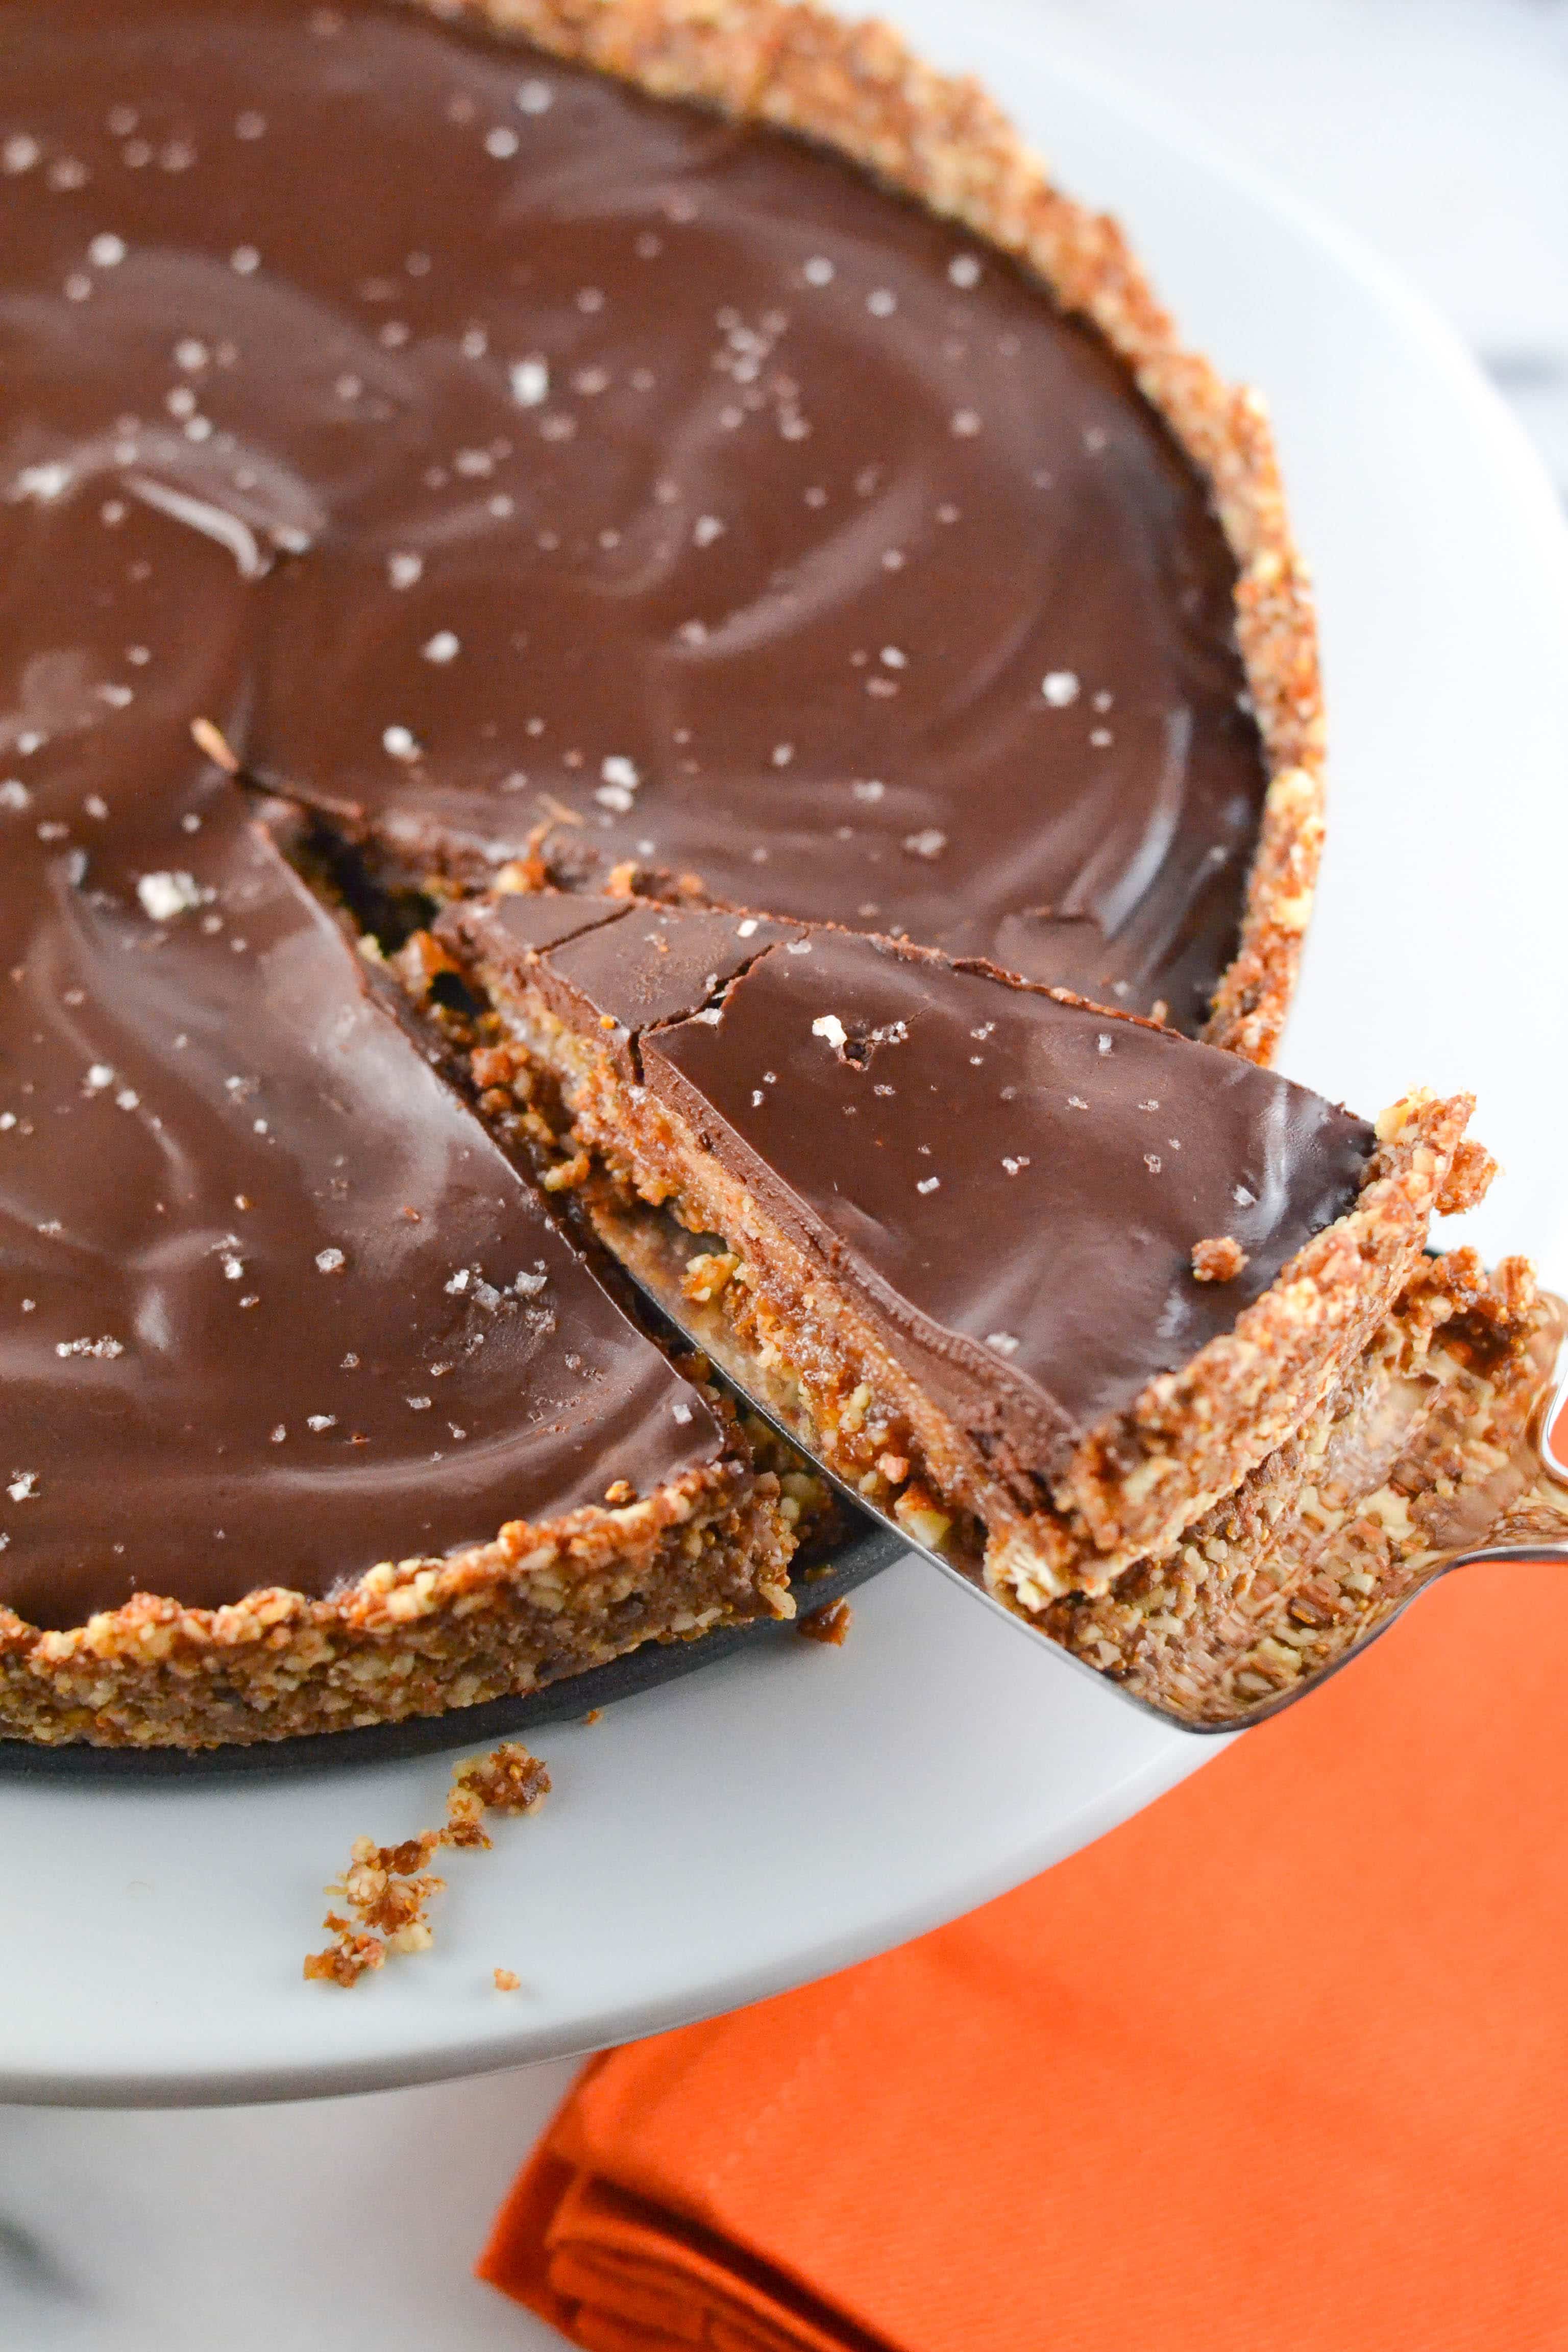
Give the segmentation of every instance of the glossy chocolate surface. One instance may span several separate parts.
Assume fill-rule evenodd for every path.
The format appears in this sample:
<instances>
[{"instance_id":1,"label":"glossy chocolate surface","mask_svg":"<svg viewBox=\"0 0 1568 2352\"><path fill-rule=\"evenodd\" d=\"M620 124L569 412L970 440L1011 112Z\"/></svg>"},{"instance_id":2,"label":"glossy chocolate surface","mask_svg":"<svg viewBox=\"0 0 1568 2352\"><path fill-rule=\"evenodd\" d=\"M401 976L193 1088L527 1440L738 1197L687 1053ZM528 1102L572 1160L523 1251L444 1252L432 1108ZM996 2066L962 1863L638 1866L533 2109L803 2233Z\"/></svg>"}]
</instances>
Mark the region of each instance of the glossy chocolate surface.
<instances>
[{"instance_id":1,"label":"glossy chocolate surface","mask_svg":"<svg viewBox=\"0 0 1568 2352\"><path fill-rule=\"evenodd\" d=\"M1293 1254L1353 1203L1374 1139L1366 1124L1290 1081L1176 1034L887 942L820 930L755 951L733 916L734 940L712 1003L639 1037L641 1077L679 1108L703 1147L732 1167L783 1228L862 1297L900 1356L969 1426L1013 1433L1021 1452L1047 1465L1086 1430L1128 1405L1152 1376L1181 1366L1265 1290ZM561 997L570 972L584 1030L634 1010L664 934L687 918L637 909L539 957ZM529 921L521 900L456 910L447 924L492 971L531 969L511 946ZM1194 1244L1228 1234L1247 1255L1231 1282L1198 1281L1191 1269Z\"/></svg>"},{"instance_id":2,"label":"glossy chocolate surface","mask_svg":"<svg viewBox=\"0 0 1568 2352\"><path fill-rule=\"evenodd\" d=\"M558 877L594 888L617 862L700 879L711 898L911 937L1194 1024L1235 942L1265 777L1231 636L1233 566L1193 473L1110 352L1008 264L836 161L773 132L732 126L405 8L253 0L0 0L7 341L31 348L37 383L8 413L8 487L29 466L65 467L64 497L89 501L128 487L184 516L194 566L208 532L256 582L222 724L251 771L383 835L415 866L476 870L526 849L537 826Z\"/></svg>"},{"instance_id":3,"label":"glossy chocolate surface","mask_svg":"<svg viewBox=\"0 0 1568 2352\"><path fill-rule=\"evenodd\" d=\"M237 670L252 593L225 552L132 496L109 523L103 485L94 497L0 502L0 1598L34 1623L68 1626L142 1589L210 1606L276 1582L320 1594L378 1561L489 1540L503 1522L598 1501L618 1475L641 1490L716 1454L721 1435L707 1408L612 1302L473 1117L374 998L369 969L257 822L248 798L191 744L186 716L220 701Z\"/></svg>"}]
</instances>

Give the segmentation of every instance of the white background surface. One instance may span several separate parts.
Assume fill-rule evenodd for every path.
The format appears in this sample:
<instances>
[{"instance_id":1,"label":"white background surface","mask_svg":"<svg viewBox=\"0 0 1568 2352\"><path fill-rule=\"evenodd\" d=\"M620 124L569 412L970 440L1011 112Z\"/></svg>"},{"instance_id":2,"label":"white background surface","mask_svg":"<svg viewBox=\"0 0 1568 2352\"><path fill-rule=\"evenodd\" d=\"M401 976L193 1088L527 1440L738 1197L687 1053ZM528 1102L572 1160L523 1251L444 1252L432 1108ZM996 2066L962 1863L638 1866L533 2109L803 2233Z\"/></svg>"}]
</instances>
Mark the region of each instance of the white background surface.
<instances>
[{"instance_id":1,"label":"white background surface","mask_svg":"<svg viewBox=\"0 0 1568 2352\"><path fill-rule=\"evenodd\" d=\"M467 2269L502 2189L573 2070L559 2063L519 2075L293 2108L145 2116L0 2111L0 2341L21 2351L142 2352L144 2347L367 2347L397 2336L458 2352L558 2340L470 2282ZM1180 109L1215 142L1352 227L1420 283L1469 340L1537 439L1563 490L1568 482L1568 5L1559 0L1055 0L1049 5L1011 10L1058 58ZM1413 1035L1345 1039L1312 1024L1310 986L1289 1058L1293 1072L1368 1101L1413 1077L1482 1076L1485 1071L1406 1067ZM1568 1222L1554 1220L1546 1170L1518 1166L1493 1213L1500 1242L1525 1228L1562 1281L1568 1273ZM1372 953L1363 918L1363 877L1331 872L1313 954L1335 961ZM1373 687L1334 625L1340 586L1320 562L1333 708L1342 716ZM1509 775L1488 772L1484 726L1474 747L1478 790L1511 835L1551 815L1509 805ZM1292 479L1356 453L1295 447L1289 386L1272 385ZM1162 249L1162 223L1131 213L1131 227L1181 309L1181 257ZM1486 664L1502 696L1524 692L1504 642L1453 646L1453 660ZM1035 127L1086 195L1119 194L1075 163L1071 123ZM1421 583L1427 625L1439 633L1453 621L1438 581ZM1463 998L1462 938L1448 950L1442 994ZM1412 715L1414 773L1420 772L1423 726L1442 732L1442 710ZM1477 869L1489 891L1500 887L1500 863L1481 855ZM1338 769L1341 795L1375 784ZM1216 354L1237 373L1247 370L1240 350Z\"/></svg>"}]
</instances>

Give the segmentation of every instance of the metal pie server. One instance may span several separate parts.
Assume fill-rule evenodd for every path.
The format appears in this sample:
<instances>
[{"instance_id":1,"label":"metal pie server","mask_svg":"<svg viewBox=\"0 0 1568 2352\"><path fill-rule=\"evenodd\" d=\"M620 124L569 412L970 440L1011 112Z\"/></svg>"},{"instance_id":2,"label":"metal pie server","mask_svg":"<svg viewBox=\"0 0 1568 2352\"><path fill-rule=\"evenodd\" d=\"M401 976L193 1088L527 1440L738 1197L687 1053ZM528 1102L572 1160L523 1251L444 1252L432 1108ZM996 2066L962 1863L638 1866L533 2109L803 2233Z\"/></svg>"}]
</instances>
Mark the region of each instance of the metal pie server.
<instances>
[{"instance_id":1,"label":"metal pie server","mask_svg":"<svg viewBox=\"0 0 1568 2352\"><path fill-rule=\"evenodd\" d=\"M1218 1717L1197 1715L1145 1695L1070 1651L998 1597L985 1583L977 1567L915 1539L896 1517L880 1510L816 1457L809 1432L756 1392L743 1355L730 1343L721 1319L696 1315L680 1285L687 1253L707 1244L665 1226L662 1244L652 1243L647 1223L630 1223L601 1206L595 1218L628 1273L678 1332L710 1360L751 1410L788 1441L848 1503L1028 1638L1044 1643L1076 1670L1109 1685L1123 1702L1167 1724L1193 1733L1228 1734L1270 1717L1305 1696L1381 1637L1410 1604L1450 1571L1477 1563L1553 1560L1568 1563L1568 1540L1525 1540L1437 1553L1419 1570L1414 1585L1374 1622L1349 1637L1340 1650L1289 1685ZM1567 1368L1548 1380L1531 1418L1530 1444L1541 1472L1563 1490L1563 1515L1568 1522L1568 1460L1555 1433L1568 1413Z\"/></svg>"}]
</instances>

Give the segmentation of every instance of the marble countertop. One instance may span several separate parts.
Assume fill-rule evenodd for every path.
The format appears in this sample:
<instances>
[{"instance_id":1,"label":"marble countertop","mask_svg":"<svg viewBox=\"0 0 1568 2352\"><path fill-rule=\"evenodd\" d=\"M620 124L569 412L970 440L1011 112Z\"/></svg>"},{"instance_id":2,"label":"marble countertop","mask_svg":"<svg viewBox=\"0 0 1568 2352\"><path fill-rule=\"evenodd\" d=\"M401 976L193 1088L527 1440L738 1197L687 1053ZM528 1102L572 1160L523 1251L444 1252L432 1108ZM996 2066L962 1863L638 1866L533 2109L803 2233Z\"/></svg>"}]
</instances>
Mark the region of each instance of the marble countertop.
<instances>
[{"instance_id":1,"label":"marble countertop","mask_svg":"<svg viewBox=\"0 0 1568 2352\"><path fill-rule=\"evenodd\" d=\"M14 2352L257 2352L279 2344L353 2352L401 2339L455 2352L555 2346L560 2339L472 2281L468 2268L492 2210L574 2072L559 2063L521 2074L312 2105L145 2115L0 2108L0 2342ZM1417 282L1456 324L1534 437L1566 502L1568 488L1568 0L1010 0L1073 61L1117 79L1194 120L1211 140L1338 218Z\"/></svg>"}]
</instances>

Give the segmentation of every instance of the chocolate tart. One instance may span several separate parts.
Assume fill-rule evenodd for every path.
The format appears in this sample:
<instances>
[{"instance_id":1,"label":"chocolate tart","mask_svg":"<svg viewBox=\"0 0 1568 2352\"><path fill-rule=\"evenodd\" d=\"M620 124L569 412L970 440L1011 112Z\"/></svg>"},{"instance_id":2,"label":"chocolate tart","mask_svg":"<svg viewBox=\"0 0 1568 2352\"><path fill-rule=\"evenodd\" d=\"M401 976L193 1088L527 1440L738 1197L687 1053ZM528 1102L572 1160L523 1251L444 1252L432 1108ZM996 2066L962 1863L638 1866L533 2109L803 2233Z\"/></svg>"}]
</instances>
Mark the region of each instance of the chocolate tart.
<instances>
[{"instance_id":1,"label":"chocolate tart","mask_svg":"<svg viewBox=\"0 0 1568 2352\"><path fill-rule=\"evenodd\" d=\"M1094 1662L1192 1713L1205 1641L1232 1709L1268 1627L1262 1598L1329 1578L1341 1544L1394 1478L1409 1498L1436 1488L1446 1526L1514 1507L1529 1480L1489 1449L1539 1391L1558 1333L1521 1261L1486 1282L1470 1256L1426 1257L1429 1218L1473 1205L1491 1175L1489 1156L1463 1138L1470 1100L1407 1097L1372 1128L1307 1090L1170 1030L929 949L755 917L532 894L464 901L403 957L410 979L428 982L445 948L488 1008L470 1057L483 1108L577 1200L581 1219L658 1296L684 1296L689 1328L831 1471L927 1545L980 1567L995 1594ZM1436 1518L1381 1505L1392 1570L1438 1549ZM1221 1644L1216 1626L1252 1609L1257 1637Z\"/></svg>"},{"instance_id":2,"label":"chocolate tart","mask_svg":"<svg viewBox=\"0 0 1568 2352\"><path fill-rule=\"evenodd\" d=\"M5 1503L0 1512L0 1729L34 1740L191 1745L275 1738L470 1705L710 1624L783 1612L799 1503L647 1337L510 1147L497 1143L344 922L490 884L631 891L890 930L1103 997L1266 1063L1288 1004L1317 864L1321 734L1313 623L1260 404L1184 350L1113 227L1057 193L981 91L929 72L887 30L772 5L308 8L285 0L1 0L0 810L12 957L0 1010Z\"/></svg>"}]
</instances>

